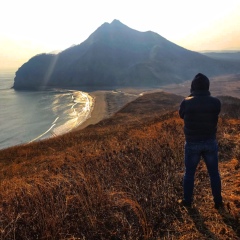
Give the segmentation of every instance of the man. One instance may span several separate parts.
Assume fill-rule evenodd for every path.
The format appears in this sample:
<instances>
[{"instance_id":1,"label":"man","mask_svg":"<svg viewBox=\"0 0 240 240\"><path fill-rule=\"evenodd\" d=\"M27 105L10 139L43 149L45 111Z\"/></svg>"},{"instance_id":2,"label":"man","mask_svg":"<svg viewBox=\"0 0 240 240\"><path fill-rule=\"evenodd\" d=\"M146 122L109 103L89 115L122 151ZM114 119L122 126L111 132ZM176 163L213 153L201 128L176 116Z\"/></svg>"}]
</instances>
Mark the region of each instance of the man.
<instances>
[{"instance_id":1,"label":"man","mask_svg":"<svg viewBox=\"0 0 240 240\"><path fill-rule=\"evenodd\" d=\"M182 202L184 206L190 207L193 200L194 178L196 169L201 157L203 158L207 167L210 178L212 193L216 209L222 207L223 203L221 193L221 181L218 169L218 147L216 139L216 135L218 118L221 108L221 104L218 98L210 96L209 87L210 83L208 78L199 72L194 78L191 84L191 92L190 96L184 99L180 105L179 114L182 119L184 119L185 149L185 155L184 159L185 167L185 172L183 181L184 195Z\"/></svg>"}]
</instances>

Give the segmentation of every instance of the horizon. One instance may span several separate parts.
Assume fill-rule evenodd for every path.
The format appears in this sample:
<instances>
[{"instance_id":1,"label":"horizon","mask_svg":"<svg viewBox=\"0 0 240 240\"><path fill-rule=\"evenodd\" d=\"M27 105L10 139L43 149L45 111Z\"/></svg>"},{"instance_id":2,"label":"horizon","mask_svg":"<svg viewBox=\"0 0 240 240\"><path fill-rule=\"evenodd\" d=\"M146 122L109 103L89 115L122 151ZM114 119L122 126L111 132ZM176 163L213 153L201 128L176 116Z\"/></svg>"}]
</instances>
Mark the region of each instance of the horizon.
<instances>
[{"instance_id":1,"label":"horizon","mask_svg":"<svg viewBox=\"0 0 240 240\"><path fill-rule=\"evenodd\" d=\"M236 0L229 0L227 4L214 0L210 2L205 0L200 3L196 3L189 0L184 0L180 2L173 0L167 2L154 0L150 0L147 4L143 1L118 1L114 2L107 0L96 2L92 0L80 3L76 0L71 0L67 3L63 1L54 1L49 2L45 0L36 3L29 0L11 0L0 3L0 7L3 9L0 19L4 23L0 32L0 69L17 69L32 57L38 54L64 50L75 44L80 44L86 40L96 29L106 22L110 23L116 19L131 28L141 32L152 31L160 35L170 41L189 50L199 52L240 51L240 28L240 2Z\"/></svg>"}]
</instances>

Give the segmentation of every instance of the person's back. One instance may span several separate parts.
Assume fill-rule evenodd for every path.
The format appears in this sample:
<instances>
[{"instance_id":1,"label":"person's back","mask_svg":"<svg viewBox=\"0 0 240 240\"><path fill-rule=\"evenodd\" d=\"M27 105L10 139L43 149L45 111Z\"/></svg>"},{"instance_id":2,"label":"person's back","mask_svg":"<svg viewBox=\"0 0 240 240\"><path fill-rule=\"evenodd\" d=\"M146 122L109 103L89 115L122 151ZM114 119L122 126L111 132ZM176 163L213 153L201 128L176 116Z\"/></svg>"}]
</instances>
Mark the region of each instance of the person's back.
<instances>
[{"instance_id":1,"label":"person's back","mask_svg":"<svg viewBox=\"0 0 240 240\"><path fill-rule=\"evenodd\" d=\"M182 103L180 110L180 117L184 119L185 126L184 127L184 132L186 136L186 140L188 141L212 139L216 138L217 125L218 119L218 114L220 113L221 105L220 101L218 99L211 96L210 95L209 91L196 91L192 92L191 96L187 97Z\"/></svg>"},{"instance_id":2,"label":"person's back","mask_svg":"<svg viewBox=\"0 0 240 240\"><path fill-rule=\"evenodd\" d=\"M221 108L220 100L211 96L209 90L209 79L203 74L199 73L194 78L191 85L191 95L183 100L180 106L179 113L180 117L184 120L184 131L186 140L185 147L185 164L184 187L184 197L183 202L185 206L190 206L193 200L194 177L196 168L202 156L207 166L211 181L212 192L214 197L215 207L217 208L222 205L221 188L221 182L218 170L218 148L216 140L216 135L218 118Z\"/></svg>"}]
</instances>

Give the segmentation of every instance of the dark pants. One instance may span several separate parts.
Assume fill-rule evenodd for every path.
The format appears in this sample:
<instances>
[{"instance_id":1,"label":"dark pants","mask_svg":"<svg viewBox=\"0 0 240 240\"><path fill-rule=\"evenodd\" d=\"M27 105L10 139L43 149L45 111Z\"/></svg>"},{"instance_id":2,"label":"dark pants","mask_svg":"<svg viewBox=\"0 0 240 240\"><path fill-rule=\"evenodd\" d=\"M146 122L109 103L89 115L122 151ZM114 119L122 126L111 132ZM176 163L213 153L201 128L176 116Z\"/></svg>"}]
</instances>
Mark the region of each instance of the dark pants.
<instances>
[{"instance_id":1,"label":"dark pants","mask_svg":"<svg viewBox=\"0 0 240 240\"><path fill-rule=\"evenodd\" d=\"M189 203L191 203L193 199L194 179L195 172L198 164L200 162L200 158L203 157L207 167L210 178L211 184L212 193L215 203L219 203L222 202L221 189L221 181L218 169L218 146L216 140L206 140L208 141L192 142L185 142L185 165L184 184L183 182L184 188L184 200Z\"/></svg>"}]
</instances>

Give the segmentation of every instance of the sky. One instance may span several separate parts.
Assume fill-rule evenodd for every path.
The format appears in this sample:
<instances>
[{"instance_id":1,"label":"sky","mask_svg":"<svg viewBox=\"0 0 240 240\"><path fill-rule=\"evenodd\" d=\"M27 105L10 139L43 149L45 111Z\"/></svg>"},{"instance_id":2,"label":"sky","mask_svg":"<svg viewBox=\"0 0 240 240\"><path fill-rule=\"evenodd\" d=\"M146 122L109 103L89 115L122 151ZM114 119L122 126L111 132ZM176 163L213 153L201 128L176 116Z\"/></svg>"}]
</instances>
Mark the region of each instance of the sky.
<instances>
[{"instance_id":1,"label":"sky","mask_svg":"<svg viewBox=\"0 0 240 240\"><path fill-rule=\"evenodd\" d=\"M188 0L99 0L0 0L0 69L12 68L17 69L24 63L37 54L63 50L75 44L79 44L86 40L99 26L106 22L111 23L115 18L129 27L142 32L149 31L155 32L172 42L187 49L199 52L209 50L213 51L228 50L240 50L240 0L202 0L200 1Z\"/></svg>"}]
</instances>

